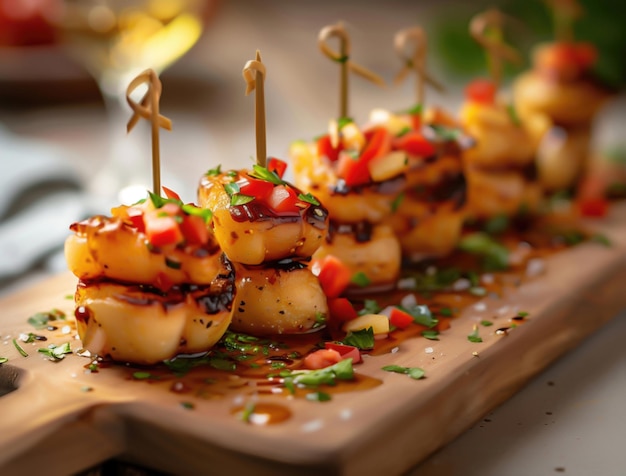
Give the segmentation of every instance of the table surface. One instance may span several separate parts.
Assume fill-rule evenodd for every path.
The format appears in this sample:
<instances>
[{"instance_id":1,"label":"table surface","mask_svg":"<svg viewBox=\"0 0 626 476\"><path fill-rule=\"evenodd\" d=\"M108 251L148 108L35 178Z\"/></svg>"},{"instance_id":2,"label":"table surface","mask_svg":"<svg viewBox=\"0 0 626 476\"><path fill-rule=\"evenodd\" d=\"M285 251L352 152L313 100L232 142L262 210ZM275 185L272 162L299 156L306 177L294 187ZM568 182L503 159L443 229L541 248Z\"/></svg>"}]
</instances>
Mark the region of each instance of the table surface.
<instances>
[{"instance_id":1,"label":"table surface","mask_svg":"<svg viewBox=\"0 0 626 476\"><path fill-rule=\"evenodd\" d=\"M354 28L354 55L370 68L385 71L389 80L397 70L397 60L388 58L382 45L397 29L406 27L406 18L391 7L383 19L372 1L358 12L326 2L321 9L291 6L291 2L271 1L260 16L253 1L238 7L223 1L222 10L201 42L181 62L163 75L164 89L161 109L174 121L174 131L162 134L162 153L166 168L176 170L176 177L189 192L184 198L193 201L195 185L201 173L219 163L234 167L246 166L255 148L252 121L253 101L243 95L245 86L240 74L243 64L260 48L269 71L266 84L269 154L285 157L290 140L313 137L325 129L328 117L335 112L333 83L339 74L316 52L315 40L319 27L343 18ZM623 409L623 397L626 393L626 312L622 313L576 348L533 379L522 391L488 415L478 424L410 472L411 476L450 474L479 475L623 475L625 470L626 413ZM18 108L0 104L0 123L22 138L41 140L67 151L67 157L85 177L109 155L106 114L98 97L73 104L50 104L40 107ZM402 109L411 85L379 91L355 78L352 91L354 116L364 118L370 109L385 103L389 109ZM20 280L3 283L0 294L7 294L57 271L63 264L58 255ZM619 97L600 119L603 124L623 124L625 97ZM432 95L433 100L453 108L461 96L453 92L446 96ZM601 139L613 139L618 133L615 126L602 129ZM431 13L428 7L418 2L414 17Z\"/></svg>"}]
</instances>

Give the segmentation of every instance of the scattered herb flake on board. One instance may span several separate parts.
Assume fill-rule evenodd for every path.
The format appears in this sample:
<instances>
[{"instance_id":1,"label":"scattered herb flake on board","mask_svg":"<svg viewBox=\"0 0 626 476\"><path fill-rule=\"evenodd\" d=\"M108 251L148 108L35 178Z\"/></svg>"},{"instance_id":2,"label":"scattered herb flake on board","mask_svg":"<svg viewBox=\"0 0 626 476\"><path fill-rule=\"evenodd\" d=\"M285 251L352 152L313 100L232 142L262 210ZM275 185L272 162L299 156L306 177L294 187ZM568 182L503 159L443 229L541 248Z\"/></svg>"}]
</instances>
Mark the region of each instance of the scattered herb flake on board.
<instances>
[{"instance_id":1,"label":"scattered herb flake on board","mask_svg":"<svg viewBox=\"0 0 626 476\"><path fill-rule=\"evenodd\" d=\"M479 343L483 342L483 340L479 335L479 333L478 326L474 326L472 333L470 333L467 337L467 339L471 342L475 343Z\"/></svg>"},{"instance_id":2,"label":"scattered herb flake on board","mask_svg":"<svg viewBox=\"0 0 626 476\"><path fill-rule=\"evenodd\" d=\"M43 329L47 327L50 321L61 320L65 320L66 318L65 313L57 309L52 309L51 311L45 312L39 312L29 317L27 321L28 323L37 329Z\"/></svg>"},{"instance_id":3,"label":"scattered herb flake on board","mask_svg":"<svg viewBox=\"0 0 626 476\"><path fill-rule=\"evenodd\" d=\"M421 335L425 338L431 340L439 340L439 332L436 330L422 330Z\"/></svg>"},{"instance_id":4,"label":"scattered herb flake on board","mask_svg":"<svg viewBox=\"0 0 626 476\"><path fill-rule=\"evenodd\" d=\"M251 417L254 413L256 406L254 402L248 402L243 409L243 410L241 414L241 420L245 422L250 422Z\"/></svg>"},{"instance_id":5,"label":"scattered herb flake on board","mask_svg":"<svg viewBox=\"0 0 626 476\"><path fill-rule=\"evenodd\" d=\"M590 241L595 242L593 243L598 243L607 247L611 247L612 245L611 241L609 239L606 235L600 234L595 234L591 236Z\"/></svg>"},{"instance_id":6,"label":"scattered herb flake on board","mask_svg":"<svg viewBox=\"0 0 626 476\"><path fill-rule=\"evenodd\" d=\"M425 372L423 369L416 367L404 367L396 365L390 365L382 367L382 370L389 372L395 373L406 374L411 378L417 380L421 379L425 377Z\"/></svg>"},{"instance_id":7,"label":"scattered herb flake on board","mask_svg":"<svg viewBox=\"0 0 626 476\"><path fill-rule=\"evenodd\" d=\"M181 407L188 410L193 410L195 407L194 403L186 401L182 402L181 403Z\"/></svg>"},{"instance_id":8,"label":"scattered herb flake on board","mask_svg":"<svg viewBox=\"0 0 626 476\"><path fill-rule=\"evenodd\" d=\"M493 324L493 322L488 320L481 320L480 323L482 326L487 327L492 326Z\"/></svg>"},{"instance_id":9,"label":"scattered herb flake on board","mask_svg":"<svg viewBox=\"0 0 626 476\"><path fill-rule=\"evenodd\" d=\"M347 345L353 346L361 350L369 350L374 348L374 342L375 340L372 326L368 328L349 332L342 342Z\"/></svg>"},{"instance_id":10,"label":"scattered herb flake on board","mask_svg":"<svg viewBox=\"0 0 626 476\"><path fill-rule=\"evenodd\" d=\"M462 237L458 245L459 249L468 253L481 256L483 269L491 271L508 269L509 259L509 252L507 248L493 239L490 235L484 232L474 232Z\"/></svg>"},{"instance_id":11,"label":"scattered herb flake on board","mask_svg":"<svg viewBox=\"0 0 626 476\"><path fill-rule=\"evenodd\" d=\"M310 401L326 402L331 400L331 395L325 392L311 392L306 395L306 399Z\"/></svg>"},{"instance_id":12,"label":"scattered herb flake on board","mask_svg":"<svg viewBox=\"0 0 626 476\"><path fill-rule=\"evenodd\" d=\"M236 370L237 366L236 363L230 360L222 358L213 358L209 360L210 366L218 370L229 371L231 372Z\"/></svg>"},{"instance_id":13,"label":"scattered herb flake on board","mask_svg":"<svg viewBox=\"0 0 626 476\"><path fill-rule=\"evenodd\" d=\"M20 346L15 338L11 340L12 341L15 347L20 354L20 355L24 357L28 357L29 354Z\"/></svg>"},{"instance_id":14,"label":"scattered herb flake on board","mask_svg":"<svg viewBox=\"0 0 626 476\"><path fill-rule=\"evenodd\" d=\"M66 354L72 353L71 347L69 341L59 346L52 345L48 347L38 349L38 352L43 354L51 359L51 360L56 361L62 360Z\"/></svg>"},{"instance_id":15,"label":"scattered herb flake on board","mask_svg":"<svg viewBox=\"0 0 626 476\"><path fill-rule=\"evenodd\" d=\"M0 365L5 363L8 362L9 359L5 357L0 357Z\"/></svg>"},{"instance_id":16,"label":"scattered herb flake on board","mask_svg":"<svg viewBox=\"0 0 626 476\"><path fill-rule=\"evenodd\" d=\"M137 371L132 374L133 379L140 380L145 380L149 379L154 378L152 374L150 372L144 371Z\"/></svg>"}]
</instances>

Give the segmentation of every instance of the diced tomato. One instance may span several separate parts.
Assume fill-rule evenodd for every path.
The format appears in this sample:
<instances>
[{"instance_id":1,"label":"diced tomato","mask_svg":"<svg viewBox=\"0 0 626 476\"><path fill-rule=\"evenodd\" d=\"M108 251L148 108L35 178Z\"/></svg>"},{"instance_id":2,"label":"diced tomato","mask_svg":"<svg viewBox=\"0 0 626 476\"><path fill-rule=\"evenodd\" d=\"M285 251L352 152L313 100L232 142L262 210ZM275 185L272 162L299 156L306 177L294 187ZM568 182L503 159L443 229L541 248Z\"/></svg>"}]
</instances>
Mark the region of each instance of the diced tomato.
<instances>
[{"instance_id":1,"label":"diced tomato","mask_svg":"<svg viewBox=\"0 0 626 476\"><path fill-rule=\"evenodd\" d=\"M422 126L422 118L421 114L411 114L410 119L411 117L411 123L412 129L419 130Z\"/></svg>"},{"instance_id":2,"label":"diced tomato","mask_svg":"<svg viewBox=\"0 0 626 476\"><path fill-rule=\"evenodd\" d=\"M177 222L173 216L159 216L153 213L144 215L145 231L148 242L155 246L165 246L180 243L183 239L183 235ZM155 212L159 212L162 208L155 210Z\"/></svg>"},{"instance_id":3,"label":"diced tomato","mask_svg":"<svg viewBox=\"0 0 626 476\"><path fill-rule=\"evenodd\" d=\"M180 223L180 228L186 242L191 245L203 245L207 243L209 239L209 231L203 217L195 215L185 215L181 224Z\"/></svg>"},{"instance_id":4,"label":"diced tomato","mask_svg":"<svg viewBox=\"0 0 626 476\"><path fill-rule=\"evenodd\" d=\"M316 370L325 368L334 365L342 360L341 354L337 350L329 349L320 349L307 355L304 359L303 363L306 368L312 370Z\"/></svg>"},{"instance_id":5,"label":"diced tomato","mask_svg":"<svg viewBox=\"0 0 626 476\"><path fill-rule=\"evenodd\" d=\"M271 157L267 163L267 170L274 172L281 178L282 178L284 174L287 167L287 163L280 159Z\"/></svg>"},{"instance_id":6,"label":"diced tomato","mask_svg":"<svg viewBox=\"0 0 626 476\"><path fill-rule=\"evenodd\" d=\"M472 81L465 87L465 96L467 100L485 104L493 104L495 101L497 87L494 82L490 80L481 78Z\"/></svg>"},{"instance_id":7,"label":"diced tomato","mask_svg":"<svg viewBox=\"0 0 626 476\"><path fill-rule=\"evenodd\" d=\"M170 199L181 200L180 196L175 192L167 187L163 186L162 187L163 191L168 199Z\"/></svg>"},{"instance_id":8,"label":"diced tomato","mask_svg":"<svg viewBox=\"0 0 626 476\"><path fill-rule=\"evenodd\" d=\"M398 308L394 307L391 311L389 318L390 324L399 329L404 329L408 327L414 323L414 318L409 313Z\"/></svg>"},{"instance_id":9,"label":"diced tomato","mask_svg":"<svg viewBox=\"0 0 626 476\"><path fill-rule=\"evenodd\" d=\"M285 213L283 214L292 213L298 213L301 209L298 205L300 202L296 193L293 188L283 185L275 185L266 201L269 207L278 214Z\"/></svg>"},{"instance_id":10,"label":"diced tomato","mask_svg":"<svg viewBox=\"0 0 626 476\"><path fill-rule=\"evenodd\" d=\"M169 202L164 204L164 205L154 211L157 216L167 216L174 217L182 214L181 208L178 204Z\"/></svg>"},{"instance_id":11,"label":"diced tomato","mask_svg":"<svg viewBox=\"0 0 626 476\"><path fill-rule=\"evenodd\" d=\"M341 295L351 282L352 272L346 264L334 255L327 255L311 265L312 272L317 275L320 284L325 295L329 298L336 298Z\"/></svg>"},{"instance_id":12,"label":"diced tomato","mask_svg":"<svg viewBox=\"0 0 626 476\"><path fill-rule=\"evenodd\" d=\"M536 59L537 66L541 69L548 70L554 70L566 76L570 77L579 74L593 65L597 58L597 50L592 44L582 42L580 43L562 42L546 46L539 50Z\"/></svg>"},{"instance_id":13,"label":"diced tomato","mask_svg":"<svg viewBox=\"0 0 626 476\"><path fill-rule=\"evenodd\" d=\"M144 211L137 207L128 207L126 210L126 214L132 226L136 228L139 232L143 233L145 232L144 215Z\"/></svg>"},{"instance_id":14,"label":"diced tomato","mask_svg":"<svg viewBox=\"0 0 626 476\"><path fill-rule=\"evenodd\" d=\"M337 160L342 149L341 142L337 147L333 147L331 143L330 135L327 134L321 137L317 140L317 150L318 156L322 157L326 157L333 162Z\"/></svg>"},{"instance_id":15,"label":"diced tomato","mask_svg":"<svg viewBox=\"0 0 626 476\"><path fill-rule=\"evenodd\" d=\"M366 184L371 181L369 170L367 163L346 153L347 154L341 154L339 159L337 162L337 170L336 168L337 175L345 181L346 185L351 187Z\"/></svg>"},{"instance_id":16,"label":"diced tomato","mask_svg":"<svg viewBox=\"0 0 626 476\"><path fill-rule=\"evenodd\" d=\"M576 200L580 215L587 217L604 217L608 213L609 203L605 193L608 177L606 174L601 174L597 173L587 175L581 182Z\"/></svg>"},{"instance_id":17,"label":"diced tomato","mask_svg":"<svg viewBox=\"0 0 626 476\"><path fill-rule=\"evenodd\" d=\"M391 150L391 145L392 137L390 133L386 128L381 126L373 128L365 132L365 137L367 141L366 145L360 155L359 161L368 162L376 157L388 154Z\"/></svg>"},{"instance_id":18,"label":"diced tomato","mask_svg":"<svg viewBox=\"0 0 626 476\"><path fill-rule=\"evenodd\" d=\"M341 356L342 360L352 358L353 365L362 361L360 350L356 347L340 343L326 341L325 344L325 348L337 351Z\"/></svg>"},{"instance_id":19,"label":"diced tomato","mask_svg":"<svg viewBox=\"0 0 626 476\"><path fill-rule=\"evenodd\" d=\"M246 195L254 197L260 200L266 200L272 193L274 188L274 184L266 180L258 179L251 177L244 177L237 181L240 189L240 193Z\"/></svg>"},{"instance_id":20,"label":"diced tomato","mask_svg":"<svg viewBox=\"0 0 626 476\"><path fill-rule=\"evenodd\" d=\"M435 154L435 147L423 135L419 130L412 130L401 136L393 139L393 148L406 151L409 155L423 157L429 157Z\"/></svg>"},{"instance_id":21,"label":"diced tomato","mask_svg":"<svg viewBox=\"0 0 626 476\"><path fill-rule=\"evenodd\" d=\"M354 319L358 316L357 312L350 301L346 298L328 298L328 304L329 312L331 319L337 322L343 322L348 321Z\"/></svg>"}]
</instances>

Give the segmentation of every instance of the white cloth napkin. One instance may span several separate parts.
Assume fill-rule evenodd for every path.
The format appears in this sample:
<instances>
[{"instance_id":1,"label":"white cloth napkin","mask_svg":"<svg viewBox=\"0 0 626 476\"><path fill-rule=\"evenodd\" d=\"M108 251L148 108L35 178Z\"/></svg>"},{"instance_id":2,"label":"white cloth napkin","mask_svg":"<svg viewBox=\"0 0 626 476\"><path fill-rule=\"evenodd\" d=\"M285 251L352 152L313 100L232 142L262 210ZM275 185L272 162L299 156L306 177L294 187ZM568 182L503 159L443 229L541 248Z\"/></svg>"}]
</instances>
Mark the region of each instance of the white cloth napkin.
<instances>
[{"instance_id":1,"label":"white cloth napkin","mask_svg":"<svg viewBox=\"0 0 626 476\"><path fill-rule=\"evenodd\" d=\"M87 216L88 206L79 177L64 152L48 144L20 138L0 127L0 285L8 283L24 275L48 257L61 252L64 241L69 233L69 225Z\"/></svg>"}]
</instances>

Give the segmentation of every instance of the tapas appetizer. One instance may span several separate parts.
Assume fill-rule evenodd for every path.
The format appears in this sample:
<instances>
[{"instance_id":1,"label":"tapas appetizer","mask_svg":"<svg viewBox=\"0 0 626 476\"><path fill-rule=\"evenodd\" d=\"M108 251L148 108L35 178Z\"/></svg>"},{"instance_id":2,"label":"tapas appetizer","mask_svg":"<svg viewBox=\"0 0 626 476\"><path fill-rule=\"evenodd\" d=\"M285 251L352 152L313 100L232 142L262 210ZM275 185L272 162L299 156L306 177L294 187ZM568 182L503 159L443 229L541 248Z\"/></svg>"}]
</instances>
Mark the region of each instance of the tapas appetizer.
<instances>
[{"instance_id":1,"label":"tapas appetizer","mask_svg":"<svg viewBox=\"0 0 626 476\"><path fill-rule=\"evenodd\" d=\"M540 44L534 50L532 58L533 68L518 77L513 88L516 109L522 118L545 117L552 125L543 139L538 156L538 175L543 187L549 192L575 189L585 172L589 161L592 126L595 117L611 94L594 76L593 69L599 55L593 44L574 40L572 32L572 22L582 14L581 7L574 1L554 3L553 13L556 25L556 38L554 42Z\"/></svg>"},{"instance_id":2,"label":"tapas appetizer","mask_svg":"<svg viewBox=\"0 0 626 476\"><path fill-rule=\"evenodd\" d=\"M406 154L400 151L392 151L392 135L385 127L379 126L362 129L347 115L347 78L349 69L379 84L383 80L349 60L349 41L347 33L342 25L338 24L321 29L318 41L323 52L333 59L344 58L341 62L341 105L339 119L330 121L329 132L313 142L293 142L289 151L294 167L295 184L304 191L315 195L328 210L330 217L329 233L326 240L313 255L314 260L321 260L328 256L335 256L349 268L354 280L349 287L348 292L361 292L393 288L400 272L401 252L399 241L385 218L392 210L394 200L403 189L405 180L403 174L407 167ZM332 51L325 43L327 39L334 36L341 40L341 49L339 53Z\"/></svg>"},{"instance_id":3,"label":"tapas appetizer","mask_svg":"<svg viewBox=\"0 0 626 476\"><path fill-rule=\"evenodd\" d=\"M183 204L175 193L166 189L167 198L154 193L136 205L113 208L111 216L95 216L69 226L74 233L66 239L65 254L68 267L79 279L75 296L75 315L78 334L84 346L91 354L123 362L150 364L173 358L177 355L207 351L221 338L230 323L232 303L235 291L233 269L223 254L209 226L210 218L208 211L190 204ZM160 95L160 82L153 71L149 70L140 75L129 85L128 94L141 83L149 83L148 98ZM131 128L140 116L151 117L169 129L170 122L155 110L128 100L136 114L129 124ZM157 176L155 185L160 184Z\"/></svg>"},{"instance_id":4,"label":"tapas appetizer","mask_svg":"<svg viewBox=\"0 0 626 476\"><path fill-rule=\"evenodd\" d=\"M317 278L308 266L311 257L326 237L328 226L328 212L313 195L301 191L282 178L288 164L278 158L266 158L264 133L258 135L259 129L264 130L263 84L265 69L258 52L256 59L247 63L244 70L249 92L256 89L257 163L249 170L237 170L223 171L218 167L210 171L201 179L198 191L199 204L212 212L212 224L216 239L224 253L233 264L236 278L237 298L233 311L231 328L236 331L259 335L304 333L321 328L328 313L326 297Z\"/></svg>"}]
</instances>

